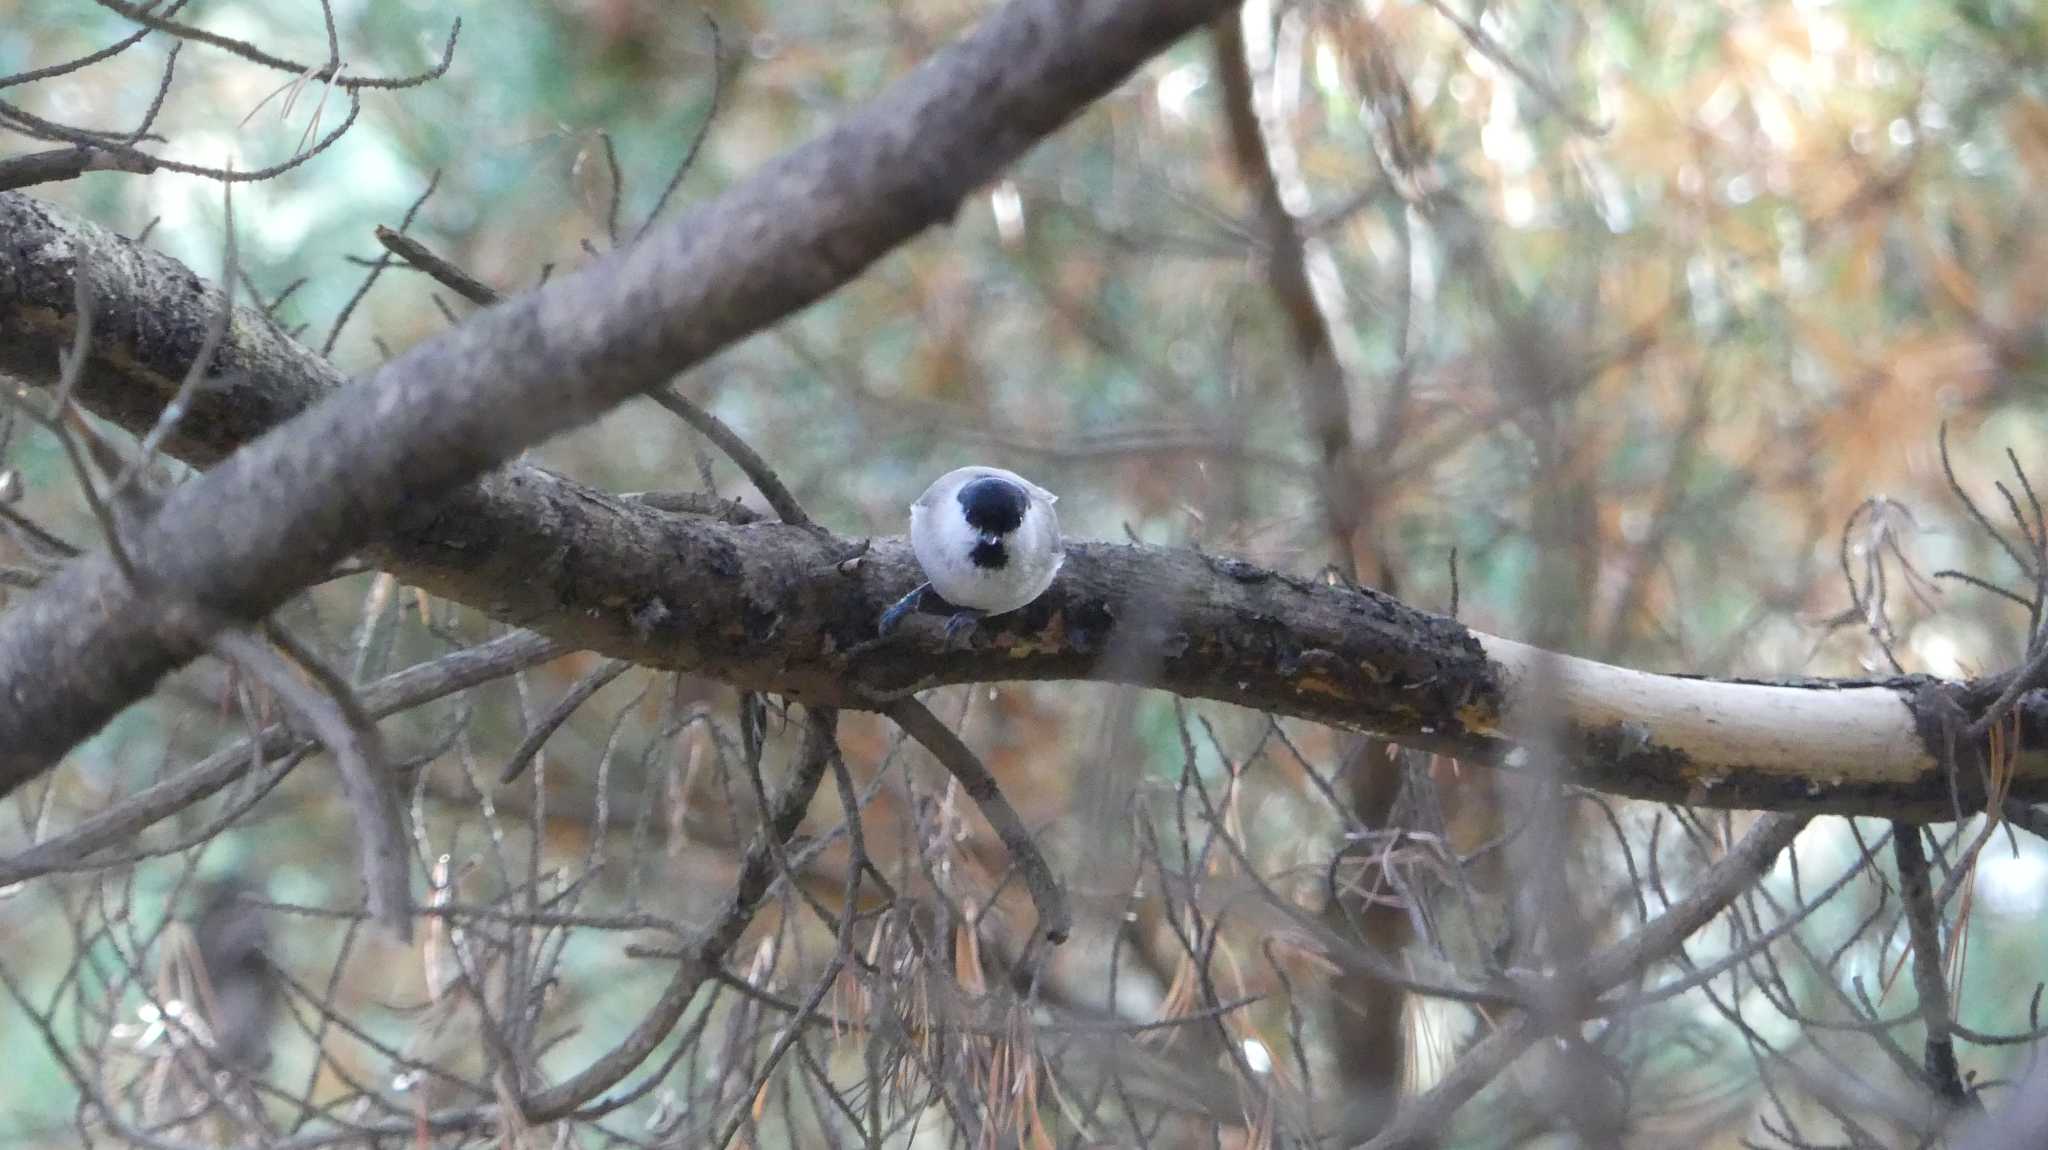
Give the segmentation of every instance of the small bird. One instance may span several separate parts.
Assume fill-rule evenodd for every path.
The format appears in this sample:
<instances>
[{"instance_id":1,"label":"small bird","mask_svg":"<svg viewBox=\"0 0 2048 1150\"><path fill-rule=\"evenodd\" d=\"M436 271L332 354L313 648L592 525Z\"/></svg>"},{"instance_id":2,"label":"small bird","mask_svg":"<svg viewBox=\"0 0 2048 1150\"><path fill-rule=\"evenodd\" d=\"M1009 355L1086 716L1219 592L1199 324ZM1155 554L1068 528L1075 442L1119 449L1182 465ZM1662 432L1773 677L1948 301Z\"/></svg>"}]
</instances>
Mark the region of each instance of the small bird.
<instances>
[{"instance_id":1,"label":"small bird","mask_svg":"<svg viewBox=\"0 0 2048 1150\"><path fill-rule=\"evenodd\" d=\"M911 610L951 614L945 633L949 641L985 616L1002 614L1028 605L1049 587L1065 559L1055 506L1058 497L1011 471L971 465L940 476L910 507L910 532L913 550L928 581L885 610L879 622L879 633L888 635Z\"/></svg>"}]
</instances>

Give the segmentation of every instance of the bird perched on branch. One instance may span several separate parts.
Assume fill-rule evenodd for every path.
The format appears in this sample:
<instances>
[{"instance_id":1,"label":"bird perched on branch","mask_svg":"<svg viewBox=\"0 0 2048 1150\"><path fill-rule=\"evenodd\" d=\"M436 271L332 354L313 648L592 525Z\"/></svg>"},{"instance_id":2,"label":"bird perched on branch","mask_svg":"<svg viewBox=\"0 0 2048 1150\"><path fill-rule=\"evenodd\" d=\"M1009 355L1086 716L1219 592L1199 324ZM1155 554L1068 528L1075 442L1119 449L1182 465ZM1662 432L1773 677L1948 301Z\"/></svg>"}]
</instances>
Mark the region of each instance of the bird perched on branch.
<instances>
[{"instance_id":1,"label":"bird perched on branch","mask_svg":"<svg viewBox=\"0 0 2048 1150\"><path fill-rule=\"evenodd\" d=\"M1031 603L1049 587L1063 562L1063 546L1054 506L1058 497L1011 471L971 465L940 476L911 506L910 532L913 549L927 581L883 612L878 629L886 636L912 610L951 616L945 628L949 641L984 617L1009 612Z\"/></svg>"}]
</instances>

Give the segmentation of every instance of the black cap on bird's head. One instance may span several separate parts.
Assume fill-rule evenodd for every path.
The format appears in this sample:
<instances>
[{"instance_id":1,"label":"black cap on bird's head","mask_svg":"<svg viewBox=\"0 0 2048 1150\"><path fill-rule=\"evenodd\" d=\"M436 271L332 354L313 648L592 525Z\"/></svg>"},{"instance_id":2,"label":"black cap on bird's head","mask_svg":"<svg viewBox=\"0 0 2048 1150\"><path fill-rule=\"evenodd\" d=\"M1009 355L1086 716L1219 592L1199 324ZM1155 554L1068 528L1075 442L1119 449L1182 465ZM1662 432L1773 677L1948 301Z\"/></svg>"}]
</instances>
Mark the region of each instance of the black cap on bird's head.
<instances>
[{"instance_id":1,"label":"black cap on bird's head","mask_svg":"<svg viewBox=\"0 0 2048 1150\"><path fill-rule=\"evenodd\" d=\"M1016 484L1000 477L984 475L963 485L956 495L968 525L987 536L1002 536L1014 531L1022 522L1028 508L1028 494Z\"/></svg>"}]
</instances>

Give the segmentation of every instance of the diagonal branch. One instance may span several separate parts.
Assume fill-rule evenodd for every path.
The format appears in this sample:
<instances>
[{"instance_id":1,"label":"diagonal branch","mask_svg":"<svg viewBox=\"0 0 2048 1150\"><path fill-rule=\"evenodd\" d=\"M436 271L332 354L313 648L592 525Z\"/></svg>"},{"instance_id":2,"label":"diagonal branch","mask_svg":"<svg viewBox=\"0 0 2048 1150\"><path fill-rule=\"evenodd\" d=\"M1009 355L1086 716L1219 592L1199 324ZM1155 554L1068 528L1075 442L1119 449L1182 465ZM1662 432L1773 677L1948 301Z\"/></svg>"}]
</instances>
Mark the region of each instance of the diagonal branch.
<instances>
[{"instance_id":1,"label":"diagonal branch","mask_svg":"<svg viewBox=\"0 0 2048 1150\"><path fill-rule=\"evenodd\" d=\"M1956 1055L1952 1031L1953 1015L1945 973L1940 915L1932 894L1928 859L1920 839L1920 827L1897 821L1892 826L1894 859L1899 872L1900 890L1911 948L1912 975L1920 1015L1926 1027L1924 1072L1933 1091L1949 1108L1964 1105L1972 1097L1963 1082Z\"/></svg>"},{"instance_id":2,"label":"diagonal branch","mask_svg":"<svg viewBox=\"0 0 2048 1150\"><path fill-rule=\"evenodd\" d=\"M704 981L717 973L781 872L774 858L794 836L837 749L837 711L823 706L808 711L804 743L791 776L763 813L764 822L748 845L732 894L718 918L695 939L657 1001L616 1046L578 1073L523 1100L528 1121L539 1122L561 1118L612 1087L638 1066L665 1040ZM621 1104L606 1098L593 1105L599 1115Z\"/></svg>"},{"instance_id":3,"label":"diagonal branch","mask_svg":"<svg viewBox=\"0 0 2048 1150\"><path fill-rule=\"evenodd\" d=\"M560 727L596 693L633 666L629 661L609 658L579 679L564 695L551 710L536 723L502 768L498 780L499 785L509 784L518 778Z\"/></svg>"},{"instance_id":4,"label":"diagonal branch","mask_svg":"<svg viewBox=\"0 0 2048 1150\"><path fill-rule=\"evenodd\" d=\"M467 483L527 445L587 420L835 290L899 244L949 218L967 193L1125 78L1143 61L1229 6L1219 0L1015 0L820 138L785 154L701 209L658 228L636 246L475 316L459 328L421 344L176 489L128 544L143 594L103 556L74 563L0 619L0 790L18 787L204 647L212 615L257 619L365 543L414 523L408 512ZM0 300L21 290L1 273ZM18 312L0 330L11 339Z\"/></svg>"},{"instance_id":5,"label":"diagonal branch","mask_svg":"<svg viewBox=\"0 0 2048 1150\"><path fill-rule=\"evenodd\" d=\"M402 942L411 938L410 858L395 784L376 722L348 685L280 627L271 627L268 633L316 682L302 682L286 659L254 632L235 628L224 629L214 638L214 648L276 694L330 752L341 776L343 793L355 815L368 908L373 918L391 929Z\"/></svg>"},{"instance_id":6,"label":"diagonal branch","mask_svg":"<svg viewBox=\"0 0 2048 1150\"><path fill-rule=\"evenodd\" d=\"M1030 831L999 788L993 776L961 738L918 700L906 698L889 703L884 712L906 733L923 745L963 788L995 830L1021 872L1039 917L1038 931L1054 944L1065 941L1071 930L1072 918L1063 889L1031 836Z\"/></svg>"}]
</instances>

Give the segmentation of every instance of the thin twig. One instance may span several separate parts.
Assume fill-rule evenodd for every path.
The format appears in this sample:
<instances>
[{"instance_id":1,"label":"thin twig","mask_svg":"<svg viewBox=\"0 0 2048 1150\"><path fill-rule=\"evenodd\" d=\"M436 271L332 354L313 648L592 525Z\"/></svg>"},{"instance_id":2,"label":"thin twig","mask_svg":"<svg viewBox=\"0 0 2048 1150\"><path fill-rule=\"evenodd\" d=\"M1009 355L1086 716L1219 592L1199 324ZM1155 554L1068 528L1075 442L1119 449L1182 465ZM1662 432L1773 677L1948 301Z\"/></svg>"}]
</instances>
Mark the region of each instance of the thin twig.
<instances>
[{"instance_id":1,"label":"thin twig","mask_svg":"<svg viewBox=\"0 0 2048 1150\"><path fill-rule=\"evenodd\" d=\"M500 293L479 281L452 263L438 256L417 240L387 226L377 225L374 235L388 251L473 303L484 306L497 302L501 297Z\"/></svg>"},{"instance_id":2,"label":"thin twig","mask_svg":"<svg viewBox=\"0 0 2048 1150\"><path fill-rule=\"evenodd\" d=\"M235 310L235 292L240 279L231 183L223 186L222 306L218 318L208 329L200 348L170 401L161 409L150 431L143 436L138 455L112 484L111 494L118 499L141 479L161 448L163 442L182 420L193 397L211 372L218 352L231 324Z\"/></svg>"},{"instance_id":3,"label":"thin twig","mask_svg":"<svg viewBox=\"0 0 2048 1150\"><path fill-rule=\"evenodd\" d=\"M2023 666L2011 672L2000 693L1990 705L1964 732L1964 741L1973 743L1985 737L1994 725L2003 719L2017 703L2021 696L2048 680L2048 644L2043 644L2027 661Z\"/></svg>"},{"instance_id":4,"label":"thin twig","mask_svg":"<svg viewBox=\"0 0 2048 1150\"><path fill-rule=\"evenodd\" d=\"M331 355L356 309L368 294L390 262L387 258L379 257L337 315L321 348L322 357ZM402 216L399 232L409 228L420 210L436 190L442 173L437 169L431 176L426 186Z\"/></svg>"},{"instance_id":5,"label":"thin twig","mask_svg":"<svg viewBox=\"0 0 2048 1150\"><path fill-rule=\"evenodd\" d=\"M222 630L213 641L216 650L273 691L332 753L341 776L343 792L354 814L370 914L403 941L411 939L409 857L398 797L379 730L350 685L280 627L273 625L265 629L269 642L249 631L233 628ZM275 644L319 683L319 690L301 680L271 645Z\"/></svg>"},{"instance_id":6,"label":"thin twig","mask_svg":"<svg viewBox=\"0 0 2048 1150\"><path fill-rule=\"evenodd\" d=\"M1064 891L1033 839L1028 828L1000 790L995 779L961 738L919 701L909 697L886 704L882 712L929 751L973 799L1021 870L1038 915L1040 932L1052 943L1062 943L1070 934L1072 919Z\"/></svg>"},{"instance_id":7,"label":"thin twig","mask_svg":"<svg viewBox=\"0 0 2048 1150\"><path fill-rule=\"evenodd\" d=\"M9 190L74 179L86 172L116 170L145 175L157 169L154 159L145 154L127 150L98 149L87 145L76 145L9 157L0 161L0 190Z\"/></svg>"},{"instance_id":8,"label":"thin twig","mask_svg":"<svg viewBox=\"0 0 2048 1150\"><path fill-rule=\"evenodd\" d=\"M249 42L168 19L168 13L160 15L151 12L154 3L131 4L123 0L93 0L99 5L144 26L186 41L207 44L255 64L288 74L307 82L327 82L346 89L403 89L417 87L440 77L451 67L461 28L460 18L453 21L439 61L424 72L394 77L346 77L341 75L342 65L331 63L324 67L314 67L267 53Z\"/></svg>"},{"instance_id":9,"label":"thin twig","mask_svg":"<svg viewBox=\"0 0 2048 1150\"><path fill-rule=\"evenodd\" d=\"M514 781L538 754L545 743L574 713L596 693L634 665L628 660L608 659L585 675L566 692L556 706L534 726L503 768L498 780L501 785Z\"/></svg>"},{"instance_id":10,"label":"thin twig","mask_svg":"<svg viewBox=\"0 0 2048 1150\"><path fill-rule=\"evenodd\" d=\"M678 393L671 387L657 387L647 395L708 439L738 465L781 519L792 525L811 526L812 521L801 505L768 464L720 418Z\"/></svg>"},{"instance_id":11,"label":"thin twig","mask_svg":"<svg viewBox=\"0 0 2048 1150\"><path fill-rule=\"evenodd\" d=\"M805 743L795 771L764 814L764 823L749 845L730 897L717 920L700 936L687 960L680 962L669 984L623 1040L576 1075L526 1099L526 1117L535 1122L561 1118L625 1078L668 1038L704 982L737 943L778 873L775 855L795 833L835 753L836 709L822 707L809 710ZM605 1101L622 1106L626 1100L613 1095ZM603 1104L596 1109L600 1114L615 1107Z\"/></svg>"},{"instance_id":12,"label":"thin twig","mask_svg":"<svg viewBox=\"0 0 2048 1150\"><path fill-rule=\"evenodd\" d=\"M1480 53L1515 76L1544 104L1549 107L1575 130L1590 136L1603 136L1609 131L1608 126L1597 122L1569 106L1560 95L1479 26L1465 19L1444 0L1424 0L1454 27Z\"/></svg>"},{"instance_id":13,"label":"thin twig","mask_svg":"<svg viewBox=\"0 0 2048 1150\"><path fill-rule=\"evenodd\" d=\"M791 525L807 526L813 522L770 465L720 418L668 387L661 387L650 391L648 396L703 435L738 465L780 518ZM378 227L377 238L392 253L475 304L487 307L502 298L501 294L415 240L389 228Z\"/></svg>"},{"instance_id":14,"label":"thin twig","mask_svg":"<svg viewBox=\"0 0 2048 1150\"><path fill-rule=\"evenodd\" d=\"M645 219L633 237L635 241L643 237L659 218L685 176L690 170L720 110L725 84L722 37L719 25L708 9L702 9L701 15L709 31L711 43L713 84L709 105L690 143Z\"/></svg>"},{"instance_id":15,"label":"thin twig","mask_svg":"<svg viewBox=\"0 0 2048 1150\"><path fill-rule=\"evenodd\" d=\"M95 852L133 838L152 825L212 795L247 772L253 759L289 754L299 744L283 726L272 726L213 754L183 772L136 793L88 817L61 835L40 841L0 861L0 887L80 864ZM557 641L531 632L517 632L392 673L358 690L359 697L373 718L388 715L455 693L564 654L569 649Z\"/></svg>"},{"instance_id":16,"label":"thin twig","mask_svg":"<svg viewBox=\"0 0 2048 1150\"><path fill-rule=\"evenodd\" d=\"M1933 901L1928 863L1920 838L1921 827L1894 821L1892 846L1912 949L1913 982L1926 1031L1925 1072L1935 1092L1951 1106L1962 1106L1969 1096L1962 1081L1950 1029L1952 1014L1944 973L1940 917Z\"/></svg>"}]
</instances>

